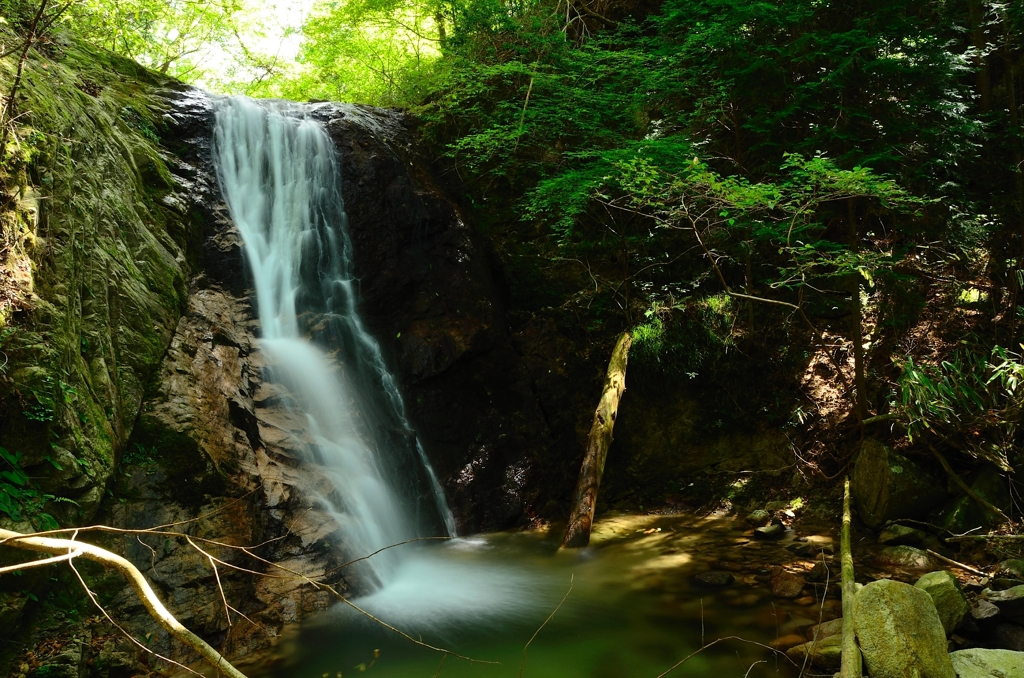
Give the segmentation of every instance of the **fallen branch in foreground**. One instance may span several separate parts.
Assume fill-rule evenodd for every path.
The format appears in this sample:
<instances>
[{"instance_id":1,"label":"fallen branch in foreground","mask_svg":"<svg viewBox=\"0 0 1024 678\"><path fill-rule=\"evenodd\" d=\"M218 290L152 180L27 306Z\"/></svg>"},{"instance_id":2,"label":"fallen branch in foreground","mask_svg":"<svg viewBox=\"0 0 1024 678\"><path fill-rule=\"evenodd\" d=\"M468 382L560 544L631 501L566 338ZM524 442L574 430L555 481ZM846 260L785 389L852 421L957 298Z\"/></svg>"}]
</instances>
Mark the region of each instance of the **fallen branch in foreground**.
<instances>
[{"instance_id":1,"label":"fallen branch in foreground","mask_svg":"<svg viewBox=\"0 0 1024 678\"><path fill-rule=\"evenodd\" d=\"M347 562L314 578L310 577L261 557L251 550L263 545L241 546L179 532L162 529L195 522L203 517L221 512L232 505L229 504L196 518L143 529L116 528L104 525L95 525L78 528L63 528L28 534L0 529L0 545L41 552L58 553L55 557L0 568L0 574L38 566L67 562L78 577L88 596L114 626L120 630L128 639L143 650L190 673L201 675L181 664L154 652L133 637L113 620L88 588L74 567L73 558L79 555L123 571L137 592L140 581L163 612L186 633L194 635L182 626L160 603L140 571L128 561L104 549L75 540L81 532L93 532L183 539L207 560L214 571L226 615L231 610L255 626L259 625L228 604L221 585L217 565L239 572L256 576L280 579L295 579L327 592L369 619L417 645L443 654L443 659L450 656L473 663L494 664L498 663L464 656L447 649L431 645L411 636L362 609L322 579L343 568L371 557L387 549L418 541L449 539L451 537L420 537L384 547L367 555ZM241 553L279 573L261 572L228 562L203 549L199 544L218 547ZM208 659L207 655L166 626L160 618L154 615L164 628ZM123 562L126 567L134 569L135 575L131 575L115 562L100 559L95 552ZM233 673L223 671L232 678L246 677L232 666ZM72 534L72 539L49 539L49 535ZM226 666L231 666L213 648L209 648ZM148 599L140 591L139 595L149 610ZM52 544L60 544L56 551L50 551ZM283 535L263 543L277 541L287 535ZM201 638L195 636L196 640L205 645ZM45 548L39 543L49 543Z\"/></svg>"},{"instance_id":2,"label":"fallen branch in foreground","mask_svg":"<svg viewBox=\"0 0 1024 678\"><path fill-rule=\"evenodd\" d=\"M244 674L227 661L221 654L197 635L185 628L164 606L140 571L129 561L118 555L92 544L66 539L27 536L10 530L0 529L0 536L6 545L15 548L49 554L53 556L65 556L69 561L78 556L115 569L125 576L149 613L168 633L193 649L208 661L219 671L231 678L247 678Z\"/></svg>"},{"instance_id":3,"label":"fallen branch in foreground","mask_svg":"<svg viewBox=\"0 0 1024 678\"><path fill-rule=\"evenodd\" d=\"M851 545L851 508L850 481L847 476L844 485L844 496L841 535L841 558L842 616L843 620L841 656L841 678L860 678L863 674L862 657L856 640L854 618L855 576Z\"/></svg>"}]
</instances>

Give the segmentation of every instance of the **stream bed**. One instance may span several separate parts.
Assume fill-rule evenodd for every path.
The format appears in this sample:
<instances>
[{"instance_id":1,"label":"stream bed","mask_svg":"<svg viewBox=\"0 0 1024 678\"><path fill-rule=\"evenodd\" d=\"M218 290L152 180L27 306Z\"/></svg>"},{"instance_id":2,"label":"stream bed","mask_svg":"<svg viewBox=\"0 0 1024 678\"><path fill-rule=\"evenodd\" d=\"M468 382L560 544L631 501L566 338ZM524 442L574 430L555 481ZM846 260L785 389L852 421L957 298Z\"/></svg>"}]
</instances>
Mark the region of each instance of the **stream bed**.
<instances>
[{"instance_id":1,"label":"stream bed","mask_svg":"<svg viewBox=\"0 0 1024 678\"><path fill-rule=\"evenodd\" d=\"M800 670L787 657L765 646L791 647L810 626L842 615L838 594L838 558L832 556L833 538L827 531L789 530L777 541L760 541L736 518L683 515L611 515L596 522L590 548L576 552L559 552L557 529L495 533L426 546L408 544L396 578L379 592L353 601L358 607L425 643L479 661L473 662L419 645L342 604L285 636L273 655L249 673L258 678L313 678L376 675L387 678L428 677L626 678L658 676L705 644L734 635L700 652L670 673L674 676L797 676ZM811 569L824 559L829 571ZM787 580L790 591L782 591L780 581ZM822 581L800 583L798 577Z\"/></svg>"}]
</instances>

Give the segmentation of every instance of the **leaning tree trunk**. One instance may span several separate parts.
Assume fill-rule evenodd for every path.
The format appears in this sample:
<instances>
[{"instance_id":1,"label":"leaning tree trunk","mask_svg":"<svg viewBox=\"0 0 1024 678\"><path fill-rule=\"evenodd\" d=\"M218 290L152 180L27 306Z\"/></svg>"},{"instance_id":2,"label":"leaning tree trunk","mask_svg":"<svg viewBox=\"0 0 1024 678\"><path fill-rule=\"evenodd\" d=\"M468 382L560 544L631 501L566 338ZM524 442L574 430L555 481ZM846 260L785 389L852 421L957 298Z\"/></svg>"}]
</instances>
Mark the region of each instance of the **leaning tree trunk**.
<instances>
[{"instance_id":1,"label":"leaning tree trunk","mask_svg":"<svg viewBox=\"0 0 1024 678\"><path fill-rule=\"evenodd\" d=\"M562 548L580 548L588 545L600 481L603 474L607 453L613 438L613 430L619 403L625 388L625 375L632 338L626 331L619 338L613 350L609 363L602 393L588 438L586 451L574 494L571 512L562 544Z\"/></svg>"}]
</instances>

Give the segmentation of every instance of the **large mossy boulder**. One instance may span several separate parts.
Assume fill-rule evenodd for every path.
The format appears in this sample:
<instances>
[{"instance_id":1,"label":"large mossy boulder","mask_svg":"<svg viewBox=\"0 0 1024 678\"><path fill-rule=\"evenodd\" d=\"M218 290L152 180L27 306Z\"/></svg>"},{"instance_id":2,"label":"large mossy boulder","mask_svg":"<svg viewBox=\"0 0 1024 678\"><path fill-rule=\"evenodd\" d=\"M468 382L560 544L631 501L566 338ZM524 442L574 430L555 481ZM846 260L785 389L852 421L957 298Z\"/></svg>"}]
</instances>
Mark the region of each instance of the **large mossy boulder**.
<instances>
[{"instance_id":1,"label":"large mossy boulder","mask_svg":"<svg viewBox=\"0 0 1024 678\"><path fill-rule=\"evenodd\" d=\"M863 442L853 470L851 491L859 516L869 527L876 529L889 520L900 518L916 518L923 517L946 497L935 479L917 464L876 440L868 439Z\"/></svg>"},{"instance_id":2,"label":"large mossy boulder","mask_svg":"<svg viewBox=\"0 0 1024 678\"><path fill-rule=\"evenodd\" d=\"M856 594L854 618L857 637L868 673L873 678L956 678L946 648L946 637L941 621L930 596L923 590L897 581L881 580L866 585Z\"/></svg>"},{"instance_id":3,"label":"large mossy boulder","mask_svg":"<svg viewBox=\"0 0 1024 678\"><path fill-rule=\"evenodd\" d=\"M949 656L958 678L1024 678L1024 652L1016 652L1008 650L972 648L953 652Z\"/></svg>"},{"instance_id":4,"label":"large mossy boulder","mask_svg":"<svg viewBox=\"0 0 1024 678\"><path fill-rule=\"evenodd\" d=\"M924 591L931 597L937 611L946 635L951 634L961 623L969 610L969 604L956 578L947 571L936 571L925 574L915 583L915 587Z\"/></svg>"}]
</instances>

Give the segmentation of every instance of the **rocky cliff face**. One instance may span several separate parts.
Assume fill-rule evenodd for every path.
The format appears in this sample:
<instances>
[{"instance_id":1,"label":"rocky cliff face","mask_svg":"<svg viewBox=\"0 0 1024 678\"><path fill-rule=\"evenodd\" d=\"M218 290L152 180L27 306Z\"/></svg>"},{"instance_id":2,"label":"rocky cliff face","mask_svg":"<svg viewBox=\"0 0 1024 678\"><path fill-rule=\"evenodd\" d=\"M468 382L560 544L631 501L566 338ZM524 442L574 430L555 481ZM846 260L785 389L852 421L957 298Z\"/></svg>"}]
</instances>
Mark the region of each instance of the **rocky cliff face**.
<instances>
[{"instance_id":1,"label":"rocky cliff face","mask_svg":"<svg viewBox=\"0 0 1024 678\"><path fill-rule=\"evenodd\" d=\"M317 505L314 496L329 496L334 489L317 465L300 461L307 432L286 407L291 397L280 385L265 382L251 289L244 271L240 238L218 194L209 156L213 112L211 100L196 90L175 93L167 124L190 150L172 170L206 225L186 306L139 415L116 483L116 496L100 518L118 527L139 529L168 524L189 535L237 546L255 546L251 553L218 545L202 546L225 563L215 572L207 558L178 537L132 535L111 543L139 565L187 626L222 646L229 655L240 660L272 642L283 627L330 605L333 595L297 580L295 573L333 585L340 593L362 586L342 564L366 554L348 552L332 516ZM506 330L485 249L474 238L455 207L432 182L413 149L407 120L391 112L353 106L321 105L312 110L334 137L342 163L342 179L366 321L381 340L404 388L410 415L451 499L462 531L502 527L522 516L531 458L548 436L528 376ZM150 637L150 648L179 660L191 661L146 614L126 588L116 595L114 605L138 636ZM105 670L129 669L136 660L125 648L113 648L100 657ZM238 610L229 626L217 579L229 603Z\"/></svg>"}]
</instances>

